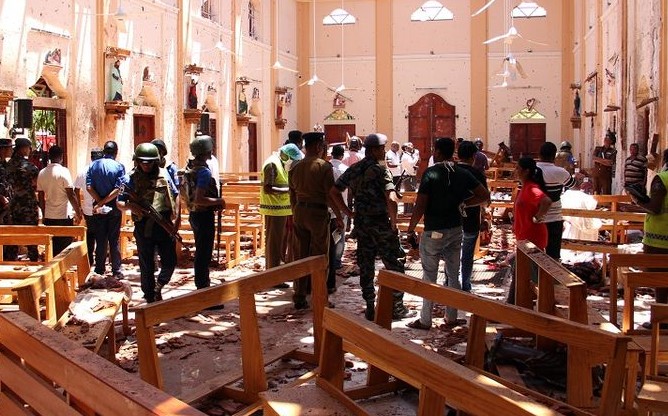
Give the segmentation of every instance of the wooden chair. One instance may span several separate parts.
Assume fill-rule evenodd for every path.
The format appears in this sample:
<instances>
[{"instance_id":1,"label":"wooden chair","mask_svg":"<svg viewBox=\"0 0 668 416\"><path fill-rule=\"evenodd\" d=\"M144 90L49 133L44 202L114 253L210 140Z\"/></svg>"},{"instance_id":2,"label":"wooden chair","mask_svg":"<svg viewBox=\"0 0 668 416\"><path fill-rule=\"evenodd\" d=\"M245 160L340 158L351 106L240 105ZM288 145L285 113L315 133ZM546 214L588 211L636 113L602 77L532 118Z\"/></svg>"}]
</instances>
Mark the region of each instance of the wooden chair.
<instances>
[{"instance_id":1,"label":"wooden chair","mask_svg":"<svg viewBox=\"0 0 668 416\"><path fill-rule=\"evenodd\" d=\"M648 373L640 391L636 398L636 402L639 415L648 415L654 412L661 412L662 414L668 412L668 377L662 377L658 375L658 371L660 335L660 325L663 323L668 323L668 304L655 304L651 306L651 318L652 328L651 343L652 347L649 360Z\"/></svg>"}]
</instances>

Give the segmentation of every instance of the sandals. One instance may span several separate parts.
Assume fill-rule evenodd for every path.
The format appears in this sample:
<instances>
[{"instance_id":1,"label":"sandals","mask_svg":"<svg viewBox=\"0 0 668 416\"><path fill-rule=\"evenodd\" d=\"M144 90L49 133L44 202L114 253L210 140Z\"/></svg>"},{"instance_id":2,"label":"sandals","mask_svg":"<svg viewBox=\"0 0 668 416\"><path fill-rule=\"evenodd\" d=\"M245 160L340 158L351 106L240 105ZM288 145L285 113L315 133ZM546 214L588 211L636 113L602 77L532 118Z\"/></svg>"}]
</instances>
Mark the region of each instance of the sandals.
<instances>
[{"instance_id":1,"label":"sandals","mask_svg":"<svg viewBox=\"0 0 668 416\"><path fill-rule=\"evenodd\" d=\"M464 319L457 319L453 321L447 321L439 327L442 329L451 329L459 326L463 326L467 324L467 321Z\"/></svg>"},{"instance_id":2,"label":"sandals","mask_svg":"<svg viewBox=\"0 0 668 416\"><path fill-rule=\"evenodd\" d=\"M414 329L425 330L429 330L431 327L431 325L427 325L422 323L419 318L416 320L411 322L406 325L409 328Z\"/></svg>"}]
</instances>

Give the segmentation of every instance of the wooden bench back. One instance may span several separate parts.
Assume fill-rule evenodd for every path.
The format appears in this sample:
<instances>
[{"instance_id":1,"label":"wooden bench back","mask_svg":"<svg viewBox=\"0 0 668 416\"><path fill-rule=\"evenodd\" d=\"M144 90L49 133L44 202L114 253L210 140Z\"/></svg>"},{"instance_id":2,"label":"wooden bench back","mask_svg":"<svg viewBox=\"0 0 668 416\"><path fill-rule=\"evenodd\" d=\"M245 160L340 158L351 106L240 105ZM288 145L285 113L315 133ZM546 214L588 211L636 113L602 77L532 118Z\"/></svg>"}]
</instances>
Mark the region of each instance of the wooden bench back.
<instances>
[{"instance_id":1,"label":"wooden bench back","mask_svg":"<svg viewBox=\"0 0 668 416\"><path fill-rule=\"evenodd\" d=\"M114 414L137 415L205 415L199 411L144 382L60 334L45 327L22 312L0 313L0 409L0 413L10 415L110 415Z\"/></svg>"},{"instance_id":2,"label":"wooden bench back","mask_svg":"<svg viewBox=\"0 0 668 416\"><path fill-rule=\"evenodd\" d=\"M591 407L592 390L581 387L591 383L591 365L598 363L607 363L604 384L596 415L615 415L620 408L625 374L625 365L627 346L630 338L543 313L486 299L461 291L426 282L400 273L383 270L378 275L379 290L376 323L390 330L392 319L393 291L400 291L423 297L443 305L447 305L472 314L470 321L466 355L466 364L482 370L484 364L486 324L488 320L508 325L538 336L547 338L566 345L568 349L567 392L569 404L579 407ZM371 369L369 379L374 383L386 382L387 374L379 369Z\"/></svg>"},{"instance_id":3,"label":"wooden bench back","mask_svg":"<svg viewBox=\"0 0 668 416\"><path fill-rule=\"evenodd\" d=\"M71 237L78 241L85 241L86 237L86 226L51 226L37 225L33 226L27 225L3 225L0 229L0 234L49 234L55 237Z\"/></svg>"},{"instance_id":4,"label":"wooden bench back","mask_svg":"<svg viewBox=\"0 0 668 416\"><path fill-rule=\"evenodd\" d=\"M206 308L238 299L241 331L243 381L243 390L236 391L237 397L249 403L256 402L258 393L267 389L267 381L264 368L265 364L257 319L255 303L255 293L265 290L283 282L310 275L312 279L312 301L314 336L314 355L310 358L316 363L321 346L321 327L323 311L327 303L326 274L328 258L324 255L310 257L242 278L166 300L134 308L140 375L143 380L159 388L163 388L163 378L159 363L155 338L154 326L161 323L194 314ZM212 386L208 382L202 396L223 386ZM190 393L187 402L200 398L199 393Z\"/></svg>"},{"instance_id":5,"label":"wooden bench back","mask_svg":"<svg viewBox=\"0 0 668 416\"><path fill-rule=\"evenodd\" d=\"M89 268L86 241L75 241L66 248L49 262L12 289L17 294L19 309L36 320L40 320L40 306L39 301L42 294L47 292L51 295L47 297L47 317L49 325L55 325L61 315L66 312L72 299L72 295L64 275L75 265L79 271ZM83 284L85 277L79 274L79 285Z\"/></svg>"},{"instance_id":6,"label":"wooden bench back","mask_svg":"<svg viewBox=\"0 0 668 416\"><path fill-rule=\"evenodd\" d=\"M225 183L229 181L254 181L260 179L260 172L226 172L219 175L220 182Z\"/></svg>"},{"instance_id":7,"label":"wooden bench back","mask_svg":"<svg viewBox=\"0 0 668 416\"><path fill-rule=\"evenodd\" d=\"M567 269L559 262L551 258L543 251L537 248L533 243L526 241L518 241L516 249L515 291L516 305L533 310L533 304L531 288L532 267L538 268L538 298L537 309L541 312L552 315L556 315L555 283L567 289L569 295L568 304L568 319L584 324L588 324L588 312L586 299L587 293L587 287L585 282Z\"/></svg>"},{"instance_id":8,"label":"wooden bench back","mask_svg":"<svg viewBox=\"0 0 668 416\"><path fill-rule=\"evenodd\" d=\"M44 246L44 261L47 262L53 258L52 235L50 234L23 234L25 233L8 234L0 234L0 262L4 262L3 251L4 246L9 245L40 245Z\"/></svg>"},{"instance_id":9,"label":"wooden bench back","mask_svg":"<svg viewBox=\"0 0 668 416\"><path fill-rule=\"evenodd\" d=\"M343 364L345 352L349 352L369 363L420 390L417 416L442 414L446 404L468 414L483 415L558 415L559 413L473 370L415 344L408 340L393 336L389 331L346 312L326 308L323 321L323 346L320 359L320 371L317 384L338 399L355 414L358 408L343 392L344 368Z\"/></svg>"}]
</instances>

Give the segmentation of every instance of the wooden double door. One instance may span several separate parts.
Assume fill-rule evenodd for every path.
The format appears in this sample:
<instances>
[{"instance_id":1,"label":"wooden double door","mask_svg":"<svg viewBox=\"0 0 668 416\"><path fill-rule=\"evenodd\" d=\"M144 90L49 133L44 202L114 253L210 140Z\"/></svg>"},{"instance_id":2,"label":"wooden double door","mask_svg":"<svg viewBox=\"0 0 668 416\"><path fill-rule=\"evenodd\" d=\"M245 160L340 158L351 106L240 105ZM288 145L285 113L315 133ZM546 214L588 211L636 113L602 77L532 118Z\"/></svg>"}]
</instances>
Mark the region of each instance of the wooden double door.
<instances>
[{"instance_id":1,"label":"wooden double door","mask_svg":"<svg viewBox=\"0 0 668 416\"><path fill-rule=\"evenodd\" d=\"M510 145L513 161L517 161L521 156L528 156L538 160L541 145L546 141L546 123L510 123Z\"/></svg>"},{"instance_id":2,"label":"wooden double door","mask_svg":"<svg viewBox=\"0 0 668 416\"><path fill-rule=\"evenodd\" d=\"M420 152L420 161L418 167L418 177L422 175L428 164L428 161L433 152L433 145L436 138L443 137L449 137L456 140L455 107L448 103L440 96L434 93L430 93L423 96L414 104L409 107L408 124L408 139ZM399 138L393 138L403 144L403 140Z\"/></svg>"}]
</instances>

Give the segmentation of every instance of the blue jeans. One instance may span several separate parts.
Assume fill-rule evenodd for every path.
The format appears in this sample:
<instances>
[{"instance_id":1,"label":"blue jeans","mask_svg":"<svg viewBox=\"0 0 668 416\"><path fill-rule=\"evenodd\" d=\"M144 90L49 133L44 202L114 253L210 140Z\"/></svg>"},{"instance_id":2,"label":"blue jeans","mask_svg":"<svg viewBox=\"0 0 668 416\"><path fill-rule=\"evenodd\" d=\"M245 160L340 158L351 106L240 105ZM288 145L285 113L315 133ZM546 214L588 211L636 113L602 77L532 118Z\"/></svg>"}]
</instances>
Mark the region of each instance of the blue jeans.
<instances>
[{"instance_id":1,"label":"blue jeans","mask_svg":"<svg viewBox=\"0 0 668 416\"><path fill-rule=\"evenodd\" d=\"M461 289L459 278L460 254L462 242L462 231L461 227L455 227L446 229L426 231L422 234L420 245L420 255L423 271L423 280L430 283L436 283L437 279L439 263L442 258L445 263L444 270L446 277L447 286L454 289ZM432 319L432 301L424 298L420 318L420 322L425 325L431 325ZM448 306L446 308L446 318L449 322L457 320L457 310ZM437 234L441 234L440 238Z\"/></svg>"},{"instance_id":2,"label":"blue jeans","mask_svg":"<svg viewBox=\"0 0 668 416\"><path fill-rule=\"evenodd\" d=\"M469 292L471 291L471 279L474 260L474 256L475 246L478 238L479 232L463 232L461 251L461 276L462 290Z\"/></svg>"}]
</instances>

